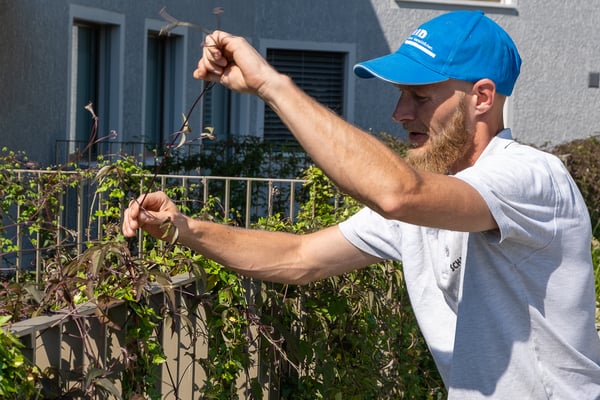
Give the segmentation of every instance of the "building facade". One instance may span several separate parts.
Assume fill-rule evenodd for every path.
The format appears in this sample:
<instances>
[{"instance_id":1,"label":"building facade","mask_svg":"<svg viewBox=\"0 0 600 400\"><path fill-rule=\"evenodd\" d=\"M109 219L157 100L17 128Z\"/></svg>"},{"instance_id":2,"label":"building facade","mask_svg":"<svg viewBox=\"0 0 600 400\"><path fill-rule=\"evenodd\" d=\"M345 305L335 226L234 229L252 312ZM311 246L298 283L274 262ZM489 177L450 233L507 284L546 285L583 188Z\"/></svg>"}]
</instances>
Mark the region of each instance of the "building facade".
<instances>
[{"instance_id":1,"label":"building facade","mask_svg":"<svg viewBox=\"0 0 600 400\"><path fill-rule=\"evenodd\" d=\"M544 146L600 133L600 50L600 31L595 26L600 17L600 9L591 0L571 3L560 0L328 0L218 0L0 0L0 31L3 42L0 48L0 146L23 151L41 166L61 164L88 145L88 158L111 150L114 143L129 143L132 147L118 149L138 156L170 141L205 85L192 77L206 32L219 28L247 38L278 70L290 74L307 92L355 124L369 131L403 135L402 128L390 118L399 93L391 85L371 80L358 80L351 71L355 62L393 52L420 23L448 10L480 9L503 26L513 37L523 57L522 75L506 107L506 121L519 141ZM271 110L253 96L234 94L216 85L200 100L190 118L189 143L199 144L204 127L212 126L217 140L246 135L256 136L279 143L292 137ZM97 136L90 141L94 118L87 106L90 102L98 123ZM193 24L168 25L174 19Z\"/></svg>"}]
</instances>

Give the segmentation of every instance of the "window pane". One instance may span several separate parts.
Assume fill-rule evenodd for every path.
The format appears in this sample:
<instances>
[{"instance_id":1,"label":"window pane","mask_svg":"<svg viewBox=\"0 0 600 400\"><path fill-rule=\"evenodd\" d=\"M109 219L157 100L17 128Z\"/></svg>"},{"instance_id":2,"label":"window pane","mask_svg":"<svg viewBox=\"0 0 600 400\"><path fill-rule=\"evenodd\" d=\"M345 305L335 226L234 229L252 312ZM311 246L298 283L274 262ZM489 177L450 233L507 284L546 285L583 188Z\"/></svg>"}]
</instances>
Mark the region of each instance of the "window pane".
<instances>
[{"instance_id":1,"label":"window pane","mask_svg":"<svg viewBox=\"0 0 600 400\"><path fill-rule=\"evenodd\" d=\"M146 79L145 118L145 124L144 141L147 143L157 144L162 143L162 134L163 116L162 112L164 95L164 55L165 49L164 42L161 38L154 34L150 34L148 38Z\"/></svg>"},{"instance_id":2,"label":"window pane","mask_svg":"<svg viewBox=\"0 0 600 400\"><path fill-rule=\"evenodd\" d=\"M181 56L178 48L181 37L176 35L166 36L161 36L156 32L149 32L147 43L146 72L146 86L144 131L144 139L146 143L160 146L171 140L171 135L183 124L181 104L178 94L181 90L183 76L177 73L182 63Z\"/></svg>"},{"instance_id":3,"label":"window pane","mask_svg":"<svg viewBox=\"0 0 600 400\"><path fill-rule=\"evenodd\" d=\"M71 86L73 90L71 113L72 122L69 139L73 141L69 148L69 154L76 150L81 151L92 141L86 154L82 155L86 161L93 161L97 155L105 150L106 145L105 141L96 142L108 134L110 130L115 128L115 121L111 119L111 109L114 113L117 80L111 79L118 65L118 60L114 60L114 53L118 44L113 37L119 31L112 25L95 23L88 21L76 20L73 25L72 36L72 54L73 66ZM94 121L91 114L85 107L90 103L97 118L98 125L95 138L91 138Z\"/></svg>"},{"instance_id":4,"label":"window pane","mask_svg":"<svg viewBox=\"0 0 600 400\"><path fill-rule=\"evenodd\" d=\"M77 42L76 53L76 70L77 77L75 99L76 105L75 109L76 116L75 140L79 142L79 147L83 148L88 140L93 125L93 121L90 114L84 107L91 101L97 114L98 112L98 97L100 36L100 32L98 26L86 25L75 25Z\"/></svg>"}]
</instances>

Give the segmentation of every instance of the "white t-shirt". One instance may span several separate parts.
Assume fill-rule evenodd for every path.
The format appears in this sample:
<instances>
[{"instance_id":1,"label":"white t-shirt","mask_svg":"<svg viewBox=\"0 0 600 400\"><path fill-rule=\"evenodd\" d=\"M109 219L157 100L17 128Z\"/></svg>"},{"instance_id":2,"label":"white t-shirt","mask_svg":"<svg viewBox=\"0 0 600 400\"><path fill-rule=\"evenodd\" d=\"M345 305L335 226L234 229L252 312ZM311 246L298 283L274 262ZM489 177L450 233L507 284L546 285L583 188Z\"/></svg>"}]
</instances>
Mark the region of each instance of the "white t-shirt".
<instances>
[{"instance_id":1,"label":"white t-shirt","mask_svg":"<svg viewBox=\"0 0 600 400\"><path fill-rule=\"evenodd\" d=\"M580 192L558 158L512 140L508 129L493 139L475 165L455 175L473 186L486 201L499 227L497 231L478 233L463 233L422 227L385 219L371 210L364 209L339 226L348 240L363 251L381 258L401 260L411 302L421 329L449 391L449 399L600 399L600 342L595 327L595 291L590 249L591 231L589 216Z\"/></svg>"}]
</instances>

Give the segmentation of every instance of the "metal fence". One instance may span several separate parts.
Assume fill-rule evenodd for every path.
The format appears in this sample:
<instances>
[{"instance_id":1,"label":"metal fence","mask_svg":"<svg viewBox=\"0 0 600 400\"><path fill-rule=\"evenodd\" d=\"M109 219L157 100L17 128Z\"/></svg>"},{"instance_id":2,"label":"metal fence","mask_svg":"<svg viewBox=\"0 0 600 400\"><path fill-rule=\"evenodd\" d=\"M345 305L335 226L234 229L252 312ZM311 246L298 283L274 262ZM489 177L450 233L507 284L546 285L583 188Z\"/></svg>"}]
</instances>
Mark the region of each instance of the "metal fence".
<instances>
[{"instance_id":1,"label":"metal fence","mask_svg":"<svg viewBox=\"0 0 600 400\"><path fill-rule=\"evenodd\" d=\"M31 229L32 225L26 215L32 211L24 211L24 206L18 202L4 201L0 221L0 239L4 241L0 253L0 274L15 274L18 281L23 271L34 271L38 282L42 274L43 260L57 248L70 248L78 255L84 247L86 242L101 240L105 234L103 217L95 216L107 194L97 192L98 182L92 177L83 177L80 172L63 171L59 173L74 178L58 192L48 194L54 204L53 211L46 211L45 230ZM180 198L174 200L183 208L197 210L210 203L219 210L221 221L249 228L262 217L269 217L275 214L293 220L297 213L305 180L295 179L182 175L155 175L154 190L179 190ZM43 170L13 170L17 181L25 185L37 184L38 193L46 190L39 182L48 180L51 175L60 172ZM47 200L36 206L41 209L49 208ZM43 235L51 231L51 242ZM149 179L150 175L142 177ZM144 189L140 188L139 195Z\"/></svg>"},{"instance_id":2,"label":"metal fence","mask_svg":"<svg viewBox=\"0 0 600 400\"><path fill-rule=\"evenodd\" d=\"M3 274L17 280L23 271L34 271L38 282L43 276L44 259L57 247L67 248L76 256L84 251L86 242L102 239L105 233L102 218L93 218L107 193L98 193L98 183L92 176L85 177L71 170L59 172L72 178L66 186L45 193L50 198L35 206L48 208L45 222L54 243L44 243L44 233L37 229L32 229L27 215L33 207L23 207L23 199L12 204L9 198L3 199L0 223L0 237L4 242L0 256L0 267ZM122 321L122 328L117 330L99 322L94 315L96 306L90 302L73 309L14 323L10 328L24 342L24 354L41 369L52 368L62 375L62 382L69 382L69 375L86 368L90 347L82 345L81 325L77 326L76 318L83 322L88 333L85 340L92 339L96 362L106 365L121 356L127 333L127 308L122 304L114 304L108 311L111 321ZM205 205L216 198L223 213L222 221L250 228L260 218L279 214L281 218L295 219L305 180L291 179L179 175L157 175L154 188L160 190L176 188L185 193L177 204L188 209L192 205ZM199 399L203 397L199 389L206 375L196 360L208 357L208 346L200 339L207 328L201 314L192 317L195 331L191 336L181 332L173 334L167 321L158 333L167 361L159 366L160 382L158 389L164 399ZM35 191L45 191L42 183L58 172L41 170L11 170L14 180ZM238 381L239 395L243 399L250 388L250 379L257 378L264 384L267 378L261 376L260 360L254 355L252 366ZM203 291L200 281L185 275L173 277L173 287L180 288L180 302L186 301L182 293L197 293ZM164 303L164 295L158 287L152 293L150 302L159 307ZM268 389L264 389L265 398L269 397Z\"/></svg>"},{"instance_id":3,"label":"metal fence","mask_svg":"<svg viewBox=\"0 0 600 400\"><path fill-rule=\"evenodd\" d=\"M102 160L106 160L113 161L121 158L125 155L132 155L139 161L143 162L148 166L154 166L159 163L161 158L156 149L160 149L164 147L162 144L153 142L139 142L129 141L125 142L113 140L105 140L90 146L87 140L56 140L55 145L55 158L54 163L57 165L65 165L74 161L83 166L90 166L96 164L100 155ZM203 147L201 143L197 144L187 144L181 148L174 151L179 157L191 157L197 155L202 151Z\"/></svg>"}]
</instances>

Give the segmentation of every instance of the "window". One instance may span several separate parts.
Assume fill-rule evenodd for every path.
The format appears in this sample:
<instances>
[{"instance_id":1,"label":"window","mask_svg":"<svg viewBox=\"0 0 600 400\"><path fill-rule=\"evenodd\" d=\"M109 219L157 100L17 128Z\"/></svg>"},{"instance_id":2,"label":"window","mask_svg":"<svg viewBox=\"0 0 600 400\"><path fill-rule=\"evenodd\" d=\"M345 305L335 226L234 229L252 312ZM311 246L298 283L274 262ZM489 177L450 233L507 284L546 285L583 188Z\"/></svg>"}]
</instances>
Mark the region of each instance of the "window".
<instances>
[{"instance_id":1,"label":"window","mask_svg":"<svg viewBox=\"0 0 600 400\"><path fill-rule=\"evenodd\" d=\"M251 135L249 122L251 96L246 94L240 94L227 89L223 85L215 84L211 89L206 92L202 100L202 112L201 131L208 127L212 128L214 134L219 140L226 141L238 137Z\"/></svg>"},{"instance_id":2,"label":"window","mask_svg":"<svg viewBox=\"0 0 600 400\"><path fill-rule=\"evenodd\" d=\"M346 79L345 73L347 64L345 52L283 49L267 48L266 59L280 72L289 75L299 87L319 102L340 115L344 115L345 111L344 90ZM283 144L294 140L291 134L279 118L271 108L265 106L264 113L264 129L263 136L266 141Z\"/></svg>"},{"instance_id":3,"label":"window","mask_svg":"<svg viewBox=\"0 0 600 400\"><path fill-rule=\"evenodd\" d=\"M69 101L69 153L82 151L89 142L93 123L92 114L85 108L88 103L92 103L93 109L98 118L98 137L105 136L112 130L119 131L121 122L120 112L121 108L120 77L122 57L121 52L121 26L124 20L121 15L80 6L72 5L70 10L72 23L71 36L70 96ZM102 151L100 144L96 143L83 155L89 161Z\"/></svg>"},{"instance_id":4,"label":"window","mask_svg":"<svg viewBox=\"0 0 600 400\"><path fill-rule=\"evenodd\" d=\"M161 36L155 31L149 31L147 37L146 60L145 93L144 100L145 104L144 115L143 142L150 144L163 144L170 140L170 134L180 128L182 121L183 106L182 102L183 92L183 72L182 68L183 60L183 37L178 35Z\"/></svg>"},{"instance_id":5,"label":"window","mask_svg":"<svg viewBox=\"0 0 600 400\"><path fill-rule=\"evenodd\" d=\"M463 8L475 8L493 11L494 8L511 9L516 9L518 0L395 0L400 5L404 5L408 7L414 7L415 3L426 4L432 4L452 6L457 6Z\"/></svg>"},{"instance_id":6,"label":"window","mask_svg":"<svg viewBox=\"0 0 600 400\"><path fill-rule=\"evenodd\" d=\"M233 121L237 114L233 112L232 101L234 98L239 97L221 85L214 85L211 89L206 92L203 99L202 108L202 129L209 127L213 128L215 133L222 139L228 139L232 137Z\"/></svg>"}]
</instances>

